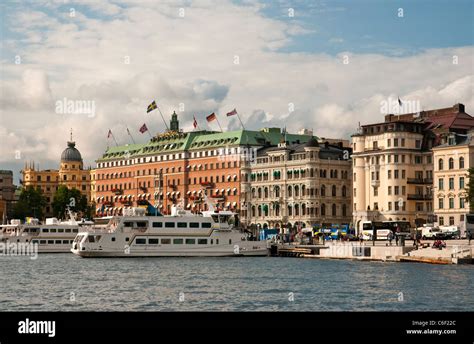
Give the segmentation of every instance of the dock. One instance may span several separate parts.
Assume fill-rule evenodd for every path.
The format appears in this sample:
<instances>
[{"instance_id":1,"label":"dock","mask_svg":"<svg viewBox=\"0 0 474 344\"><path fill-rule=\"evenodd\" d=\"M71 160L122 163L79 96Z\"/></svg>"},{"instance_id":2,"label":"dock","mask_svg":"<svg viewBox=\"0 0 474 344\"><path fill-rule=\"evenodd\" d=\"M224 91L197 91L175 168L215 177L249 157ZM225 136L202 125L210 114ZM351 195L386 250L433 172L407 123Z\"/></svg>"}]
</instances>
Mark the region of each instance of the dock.
<instances>
[{"instance_id":1,"label":"dock","mask_svg":"<svg viewBox=\"0 0 474 344\"><path fill-rule=\"evenodd\" d=\"M398 262L412 262L436 264L473 264L473 250L471 246L449 246L440 250L425 246L417 249L413 246L385 246L381 243L374 245L370 242L358 243L360 242L325 242L327 243L315 245L275 244L271 246L271 256L322 259L345 259L371 261Z\"/></svg>"}]
</instances>

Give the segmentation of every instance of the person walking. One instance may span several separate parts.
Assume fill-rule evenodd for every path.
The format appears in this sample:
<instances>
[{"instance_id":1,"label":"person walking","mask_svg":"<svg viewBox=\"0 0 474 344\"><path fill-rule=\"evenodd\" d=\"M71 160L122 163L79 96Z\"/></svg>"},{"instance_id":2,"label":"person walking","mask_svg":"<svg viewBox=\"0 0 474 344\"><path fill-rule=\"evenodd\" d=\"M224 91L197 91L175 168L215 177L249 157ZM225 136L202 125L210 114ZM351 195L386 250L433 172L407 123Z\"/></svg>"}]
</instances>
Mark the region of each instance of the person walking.
<instances>
[{"instance_id":1,"label":"person walking","mask_svg":"<svg viewBox=\"0 0 474 344\"><path fill-rule=\"evenodd\" d=\"M388 242L389 240L389 245L392 246L393 235L393 231L389 231L388 235L387 236Z\"/></svg>"},{"instance_id":2,"label":"person walking","mask_svg":"<svg viewBox=\"0 0 474 344\"><path fill-rule=\"evenodd\" d=\"M468 241L468 245L471 245L472 234L471 231L468 231L467 236Z\"/></svg>"}]
</instances>

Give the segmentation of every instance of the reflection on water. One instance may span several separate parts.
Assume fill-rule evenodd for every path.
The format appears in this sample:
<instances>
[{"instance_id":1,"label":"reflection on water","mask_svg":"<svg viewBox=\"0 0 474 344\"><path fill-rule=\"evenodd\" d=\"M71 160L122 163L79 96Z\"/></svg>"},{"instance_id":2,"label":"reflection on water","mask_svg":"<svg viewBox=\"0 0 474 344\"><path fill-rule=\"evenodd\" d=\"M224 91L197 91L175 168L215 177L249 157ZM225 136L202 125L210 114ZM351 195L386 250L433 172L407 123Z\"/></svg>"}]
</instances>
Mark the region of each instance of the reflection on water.
<instances>
[{"instance_id":1,"label":"reflection on water","mask_svg":"<svg viewBox=\"0 0 474 344\"><path fill-rule=\"evenodd\" d=\"M69 254L43 254L33 261L25 257L1 257L0 280L0 311L69 311L76 310L133 311L315 311L419 311L428 310L451 311L474 311L474 299L472 288L474 284L474 265L454 266L402 263L360 262L337 260L323 260L283 258L157 258L95 259L82 259Z\"/></svg>"}]
</instances>

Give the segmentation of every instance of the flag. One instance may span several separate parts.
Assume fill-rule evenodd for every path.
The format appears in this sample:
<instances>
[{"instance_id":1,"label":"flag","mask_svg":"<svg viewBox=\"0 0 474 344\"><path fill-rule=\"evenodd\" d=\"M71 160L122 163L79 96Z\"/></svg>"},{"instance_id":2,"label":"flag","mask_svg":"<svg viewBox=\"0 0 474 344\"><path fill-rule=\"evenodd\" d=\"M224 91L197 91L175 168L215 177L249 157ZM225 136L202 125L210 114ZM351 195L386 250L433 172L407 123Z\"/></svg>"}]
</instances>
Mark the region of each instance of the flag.
<instances>
[{"instance_id":1,"label":"flag","mask_svg":"<svg viewBox=\"0 0 474 344\"><path fill-rule=\"evenodd\" d=\"M398 98L398 103L401 108L402 105L402 100L401 102L400 98Z\"/></svg>"},{"instance_id":2,"label":"flag","mask_svg":"<svg viewBox=\"0 0 474 344\"><path fill-rule=\"evenodd\" d=\"M128 135L132 135L131 134L128 127L126 128L127 130Z\"/></svg>"},{"instance_id":3,"label":"flag","mask_svg":"<svg viewBox=\"0 0 474 344\"><path fill-rule=\"evenodd\" d=\"M236 109L234 107L234 111L233 109L232 111L227 113L228 118L230 116L232 116L237 114L237 113Z\"/></svg>"},{"instance_id":4,"label":"flag","mask_svg":"<svg viewBox=\"0 0 474 344\"><path fill-rule=\"evenodd\" d=\"M193 124L194 128L197 128L198 124L196 119L193 115L194 122L193 120Z\"/></svg>"},{"instance_id":5,"label":"flag","mask_svg":"<svg viewBox=\"0 0 474 344\"><path fill-rule=\"evenodd\" d=\"M112 131L109 129L108 133L107 138L110 138L112 135Z\"/></svg>"},{"instance_id":6,"label":"flag","mask_svg":"<svg viewBox=\"0 0 474 344\"><path fill-rule=\"evenodd\" d=\"M148 113L156 109L157 109L157 105L155 101L154 101L148 106L147 110L147 114Z\"/></svg>"},{"instance_id":7,"label":"flag","mask_svg":"<svg viewBox=\"0 0 474 344\"><path fill-rule=\"evenodd\" d=\"M208 122L211 122L215 120L216 118L216 116L214 112L213 113L207 116L206 119Z\"/></svg>"},{"instance_id":8,"label":"flag","mask_svg":"<svg viewBox=\"0 0 474 344\"><path fill-rule=\"evenodd\" d=\"M143 134L144 132L148 131L148 129L145 123L140 127L139 131L141 131L139 132Z\"/></svg>"}]
</instances>

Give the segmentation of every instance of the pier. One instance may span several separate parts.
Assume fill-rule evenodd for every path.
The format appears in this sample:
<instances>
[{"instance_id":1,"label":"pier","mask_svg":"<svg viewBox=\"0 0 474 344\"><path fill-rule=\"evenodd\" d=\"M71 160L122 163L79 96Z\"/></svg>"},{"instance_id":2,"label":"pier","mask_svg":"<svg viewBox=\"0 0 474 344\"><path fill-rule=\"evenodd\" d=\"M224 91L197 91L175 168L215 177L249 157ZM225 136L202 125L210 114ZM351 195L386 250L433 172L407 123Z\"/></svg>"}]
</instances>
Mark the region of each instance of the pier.
<instances>
[{"instance_id":1,"label":"pier","mask_svg":"<svg viewBox=\"0 0 474 344\"><path fill-rule=\"evenodd\" d=\"M345 259L371 261L398 262L413 262L437 264L473 264L473 247L468 245L450 245L440 250L432 248L427 244L420 246L418 249L414 246L387 246L382 242L377 242L375 246L370 242L358 243L360 242L328 242L318 245L273 244L270 250L271 256L322 259Z\"/></svg>"}]
</instances>

